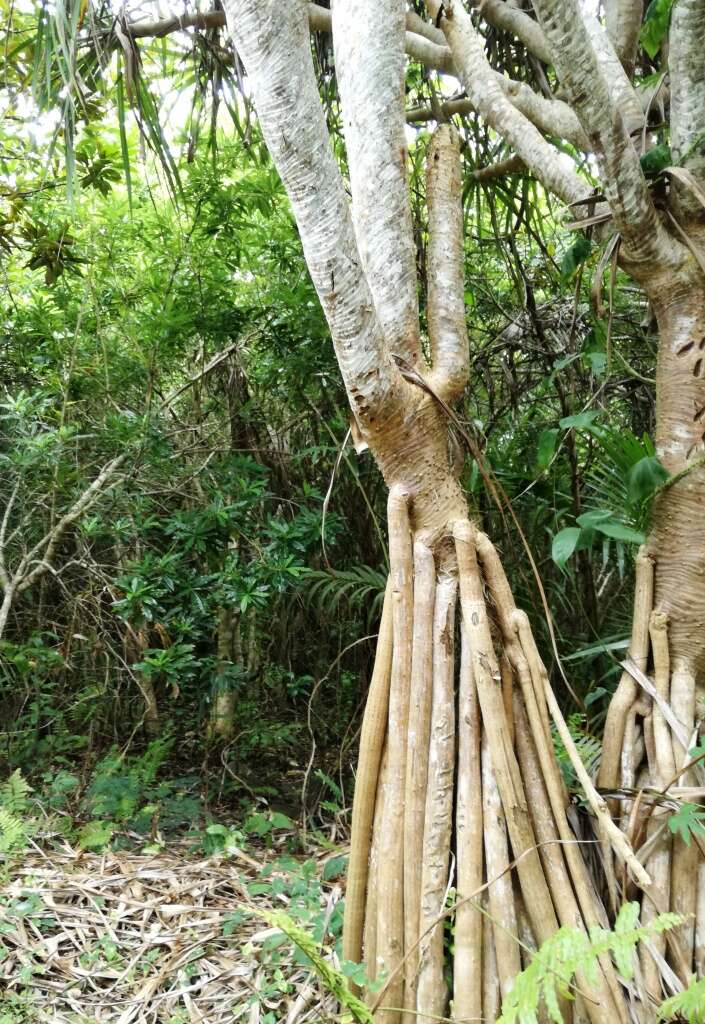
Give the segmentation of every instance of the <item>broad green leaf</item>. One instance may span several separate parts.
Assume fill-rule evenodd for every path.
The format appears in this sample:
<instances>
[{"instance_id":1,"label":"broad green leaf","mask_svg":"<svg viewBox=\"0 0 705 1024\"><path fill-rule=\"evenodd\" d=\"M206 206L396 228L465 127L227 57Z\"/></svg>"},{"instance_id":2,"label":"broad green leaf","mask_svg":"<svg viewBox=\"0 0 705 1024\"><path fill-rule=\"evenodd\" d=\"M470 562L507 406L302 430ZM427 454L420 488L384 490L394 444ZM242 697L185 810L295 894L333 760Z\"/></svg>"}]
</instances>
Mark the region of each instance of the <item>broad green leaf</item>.
<instances>
[{"instance_id":1,"label":"broad green leaf","mask_svg":"<svg viewBox=\"0 0 705 1024\"><path fill-rule=\"evenodd\" d=\"M670 18L674 0L652 0L647 9L640 35L640 41L646 51L651 58L656 57L669 28Z\"/></svg>"},{"instance_id":2,"label":"broad green leaf","mask_svg":"<svg viewBox=\"0 0 705 1024\"><path fill-rule=\"evenodd\" d=\"M579 267L583 264L590 254L592 247L591 241L583 235L579 235L564 255L561 264L561 275L564 281L569 281L573 276Z\"/></svg>"},{"instance_id":3,"label":"broad green leaf","mask_svg":"<svg viewBox=\"0 0 705 1024\"><path fill-rule=\"evenodd\" d=\"M552 557L555 563L562 568L575 550L581 534L581 529L577 527L568 527L560 531L554 536L552 546Z\"/></svg>"},{"instance_id":4,"label":"broad green leaf","mask_svg":"<svg viewBox=\"0 0 705 1024\"><path fill-rule=\"evenodd\" d=\"M590 410L562 418L559 422L559 426L564 429L587 429L591 427L599 416L601 412L594 410Z\"/></svg>"},{"instance_id":5,"label":"broad green leaf","mask_svg":"<svg viewBox=\"0 0 705 1024\"><path fill-rule=\"evenodd\" d=\"M537 467L540 472L547 469L555 453L558 434L558 428L544 429L539 436L538 441Z\"/></svg>"},{"instance_id":6,"label":"broad green leaf","mask_svg":"<svg viewBox=\"0 0 705 1024\"><path fill-rule=\"evenodd\" d=\"M348 857L344 855L340 855L332 858L325 863L322 877L323 881L328 881L344 873L347 867L348 861Z\"/></svg>"},{"instance_id":7,"label":"broad green leaf","mask_svg":"<svg viewBox=\"0 0 705 1024\"><path fill-rule=\"evenodd\" d=\"M686 845L690 845L691 835L705 837L705 809L695 804L684 802L677 812L669 817L668 824L671 833L680 835Z\"/></svg>"},{"instance_id":8,"label":"broad green leaf","mask_svg":"<svg viewBox=\"0 0 705 1024\"><path fill-rule=\"evenodd\" d=\"M657 488L668 479L668 473L655 456L645 456L630 469L627 479L627 485L629 500L635 503L640 503L652 495Z\"/></svg>"},{"instance_id":9,"label":"broad green leaf","mask_svg":"<svg viewBox=\"0 0 705 1024\"><path fill-rule=\"evenodd\" d=\"M600 529L599 524L603 523L613 518L613 514L612 510L606 509L591 510L577 517L576 521L580 527Z\"/></svg>"},{"instance_id":10,"label":"broad green leaf","mask_svg":"<svg viewBox=\"0 0 705 1024\"><path fill-rule=\"evenodd\" d=\"M601 533L613 539L629 543L642 544L645 542L645 535L630 528L620 523L611 521L596 523L595 528Z\"/></svg>"},{"instance_id":11,"label":"broad green leaf","mask_svg":"<svg viewBox=\"0 0 705 1024\"><path fill-rule=\"evenodd\" d=\"M666 144L659 144L640 157L640 161L642 169L646 177L655 177L672 164L672 156L670 147Z\"/></svg>"}]
</instances>

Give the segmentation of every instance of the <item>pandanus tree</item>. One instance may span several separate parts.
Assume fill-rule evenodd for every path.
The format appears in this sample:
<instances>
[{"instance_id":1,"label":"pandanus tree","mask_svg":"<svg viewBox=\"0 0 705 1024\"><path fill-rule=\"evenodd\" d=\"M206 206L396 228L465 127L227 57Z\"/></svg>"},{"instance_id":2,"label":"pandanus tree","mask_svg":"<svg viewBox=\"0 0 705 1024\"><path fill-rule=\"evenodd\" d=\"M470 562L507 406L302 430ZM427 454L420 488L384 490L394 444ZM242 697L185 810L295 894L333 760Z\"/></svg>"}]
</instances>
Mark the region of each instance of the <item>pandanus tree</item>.
<instances>
[{"instance_id":1,"label":"pandanus tree","mask_svg":"<svg viewBox=\"0 0 705 1024\"><path fill-rule=\"evenodd\" d=\"M635 613L629 663L608 712L600 784L613 796L608 809L575 759L593 809L611 892L640 892L644 920L672 907L689 917L675 936L644 949L637 1014L649 1020L667 960L682 980L705 969L705 863L699 846L673 839L649 804L616 800L617 790L672 785L688 756L705 669L705 223L705 1L676 0L667 37L668 73L644 99L633 86L643 12L640 0L609 0L605 26L574 0L533 0L533 13L505 0L484 0L481 16L521 39L531 57L552 70L542 96L492 69L481 36L461 0L430 1L427 22L399 1L333 0L331 13L298 0L225 0L226 20L244 66L264 137L290 198L309 270L326 316L357 430L371 451L389 487L390 574L361 739L346 904L344 955L385 976L374 1017L381 1022L494 1019L521 965L517 934L541 944L561 923L587 929L605 917L566 817L566 795L551 743L551 718L571 753L573 748L524 612L517 608L496 547L469 517L452 443L453 406L467 385L469 362L465 317L459 136L443 115L470 109L503 139L513 156L605 243L605 253L644 289L659 328L656 451L670 478L656 499L652 532L637 561ZM414 245L407 184L405 53L458 78L465 96L428 112L438 123L427 148L427 337L420 332ZM331 148L311 60L310 25L332 29L352 201ZM565 1018L608 1023L628 1019L627 998L607 958L597 978L578 977L579 996ZM665 111L670 117L671 163L655 184L645 175L643 155L656 142L652 126ZM444 975L443 917L453 857L456 898L451 1010ZM577 173L559 152L561 138L587 155L588 174ZM634 857L629 840L642 846L642 859Z\"/></svg>"},{"instance_id":2,"label":"pandanus tree","mask_svg":"<svg viewBox=\"0 0 705 1024\"><path fill-rule=\"evenodd\" d=\"M330 7L301 0L223 0L223 7L156 21L101 20L88 4L56 4L62 53L69 27L87 22L85 45L99 58L83 66L70 59L55 95L68 111L71 88L84 88L113 46L123 52L127 90L138 103L136 40L194 26L212 33L226 21L247 76L242 92L254 101L264 138L289 196L309 269L330 329L355 425L387 482L390 571L361 737L346 898L344 955L384 979L373 1011L380 1024L494 1019L522 964L522 949L540 944L564 924L585 930L608 919L598 888L614 909L621 898L639 898L644 921L670 908L685 916L680 929L643 947L637 986L623 989L610 960L603 956L597 976L578 974L576 999L562 1006L565 1019L596 1024L651 1020L666 977L672 986L705 974L705 856L700 844L673 837L647 794L675 785L698 796L699 766L687 761L705 711L705 0L654 0L644 19L643 0L606 0L602 22L579 0L481 0L472 17L461 0L428 0L425 18L401 0L332 0ZM656 449L668 477L655 498L651 535L637 558L633 629L628 662L608 713L597 790L579 760L524 612L517 607L498 552L471 517L460 485L455 405L467 386L470 368L464 301L461 147L468 135L450 124L456 114L478 119L504 146L507 159L475 173L478 180L521 168L570 210L573 223L604 247L597 274L619 267L644 290L658 329ZM415 248L407 180L407 122L435 121L427 153L426 319L421 330ZM586 793L602 848L603 876L595 880L567 819L567 795L553 750L552 728L560 735ZM350 186L334 155L312 60L310 30L332 32ZM407 59L458 80L461 95L405 111ZM515 81L489 61L483 24L516 41L531 73ZM450 884L455 888L452 984L448 992L444 918ZM489 492L504 499L483 465ZM209 38L209 54L230 56ZM537 607L546 603L536 572Z\"/></svg>"}]
</instances>

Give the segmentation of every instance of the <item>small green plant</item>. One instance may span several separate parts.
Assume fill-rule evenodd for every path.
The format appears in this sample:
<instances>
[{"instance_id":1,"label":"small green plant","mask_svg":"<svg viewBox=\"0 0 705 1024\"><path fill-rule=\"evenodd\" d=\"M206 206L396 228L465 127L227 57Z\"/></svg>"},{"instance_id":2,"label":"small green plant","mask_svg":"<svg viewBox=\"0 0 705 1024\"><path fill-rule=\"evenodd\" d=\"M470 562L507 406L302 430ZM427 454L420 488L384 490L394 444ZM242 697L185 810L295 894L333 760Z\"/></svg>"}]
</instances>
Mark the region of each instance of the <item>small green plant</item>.
<instances>
[{"instance_id":1,"label":"small green plant","mask_svg":"<svg viewBox=\"0 0 705 1024\"><path fill-rule=\"evenodd\" d=\"M668 822L669 830L674 834L679 834L685 843L690 846L691 836L705 838L705 810L701 807L691 803L683 802L677 812L669 817Z\"/></svg>"},{"instance_id":2,"label":"small green plant","mask_svg":"<svg viewBox=\"0 0 705 1024\"><path fill-rule=\"evenodd\" d=\"M572 998L570 988L575 973L581 970L590 981L597 977L598 959L605 954L611 954L621 975L629 981L633 976L635 950L641 940L675 927L682 922L682 918L672 913L661 914L647 926L638 925L639 903L633 902L622 905L612 932L595 926L589 934L572 927L562 927L538 949L528 967L518 975L512 989L503 1003L502 1014L496 1024L537 1024L539 1006L543 1002L552 1021L562 1024L563 1018L559 1005L560 998Z\"/></svg>"},{"instance_id":3,"label":"small green plant","mask_svg":"<svg viewBox=\"0 0 705 1024\"><path fill-rule=\"evenodd\" d=\"M660 1018L667 1021L678 1020L684 1020L691 1024L705 1024L705 978L698 981L693 977L685 990L669 998L659 1007L658 1012Z\"/></svg>"},{"instance_id":4,"label":"small green plant","mask_svg":"<svg viewBox=\"0 0 705 1024\"><path fill-rule=\"evenodd\" d=\"M31 789L18 768L0 788L0 853L20 852L26 845L28 836L26 811L28 807L28 797Z\"/></svg>"},{"instance_id":5,"label":"small green plant","mask_svg":"<svg viewBox=\"0 0 705 1024\"><path fill-rule=\"evenodd\" d=\"M347 1012L341 1018L341 1024L347 1020L354 1021L358 1024L374 1024L373 1016L367 1006L349 990L347 975L337 969L322 955L318 941L302 928L287 914L281 911L255 910L251 908L251 912L263 918L271 927L279 929L305 955L325 989L333 994Z\"/></svg>"}]
</instances>

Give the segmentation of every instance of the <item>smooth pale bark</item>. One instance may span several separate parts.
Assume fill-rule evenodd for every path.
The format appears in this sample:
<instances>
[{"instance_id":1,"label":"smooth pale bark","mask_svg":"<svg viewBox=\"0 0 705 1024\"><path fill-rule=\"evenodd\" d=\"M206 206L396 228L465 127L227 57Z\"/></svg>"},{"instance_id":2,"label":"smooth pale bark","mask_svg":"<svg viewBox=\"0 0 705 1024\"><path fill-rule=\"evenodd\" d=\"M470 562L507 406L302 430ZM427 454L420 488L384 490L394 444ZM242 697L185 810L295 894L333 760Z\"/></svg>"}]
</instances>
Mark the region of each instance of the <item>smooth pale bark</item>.
<instances>
[{"instance_id":1,"label":"smooth pale bark","mask_svg":"<svg viewBox=\"0 0 705 1024\"><path fill-rule=\"evenodd\" d=\"M343 935L343 958L358 963L362 957L362 948L365 898L367 887L368 864L383 748L387 725L392 655L392 586L389 580L386 590L380 625L374 666L361 731L358 775L356 779L351 830L351 849L347 872L346 907Z\"/></svg>"},{"instance_id":2,"label":"smooth pale bark","mask_svg":"<svg viewBox=\"0 0 705 1024\"><path fill-rule=\"evenodd\" d=\"M675 279L666 275L657 277L650 289L660 333L657 368L656 452L663 465L677 480L655 497L649 548L656 561L654 605L667 615L669 644L674 662L686 659L697 680L705 678L705 589L702 576L702 551L705 547L705 507L702 496L705 485L705 469L694 465L705 453L705 280L697 267L692 266L689 272Z\"/></svg>"},{"instance_id":3,"label":"smooth pale bark","mask_svg":"<svg viewBox=\"0 0 705 1024\"><path fill-rule=\"evenodd\" d=\"M643 0L604 0L606 28L613 45L626 73L630 76L633 72L644 8Z\"/></svg>"},{"instance_id":4,"label":"smooth pale bark","mask_svg":"<svg viewBox=\"0 0 705 1024\"><path fill-rule=\"evenodd\" d=\"M407 735L409 712L413 617L413 564L407 493L399 484L390 489L388 501L389 542L393 635L393 647L388 719L387 742L388 773L385 777L385 818L381 827L379 847L376 946L378 967L392 976L383 1001L386 1006L398 1008L403 1002L404 978L400 969L404 948L404 799L406 775ZM378 1012L378 1024L398 1024L401 1015L395 1008Z\"/></svg>"},{"instance_id":5,"label":"smooth pale bark","mask_svg":"<svg viewBox=\"0 0 705 1024\"><path fill-rule=\"evenodd\" d=\"M476 682L484 727L488 735L496 779L503 805L514 856L519 859L516 869L529 918L538 941L543 942L555 932L557 923L543 869L535 848L535 839L516 757L510 742L501 689L501 677L492 642L475 550L475 530L468 521L457 521L453 527L458 560L462 614L472 653L472 671Z\"/></svg>"},{"instance_id":6,"label":"smooth pale bark","mask_svg":"<svg viewBox=\"0 0 705 1024\"><path fill-rule=\"evenodd\" d=\"M465 305L462 188L459 139L456 131L450 125L442 125L435 132L428 148L426 178L429 231L427 254L427 319L432 359L431 386L447 402L452 403L462 394L467 382L469 367L469 346L465 318Z\"/></svg>"},{"instance_id":7,"label":"smooth pale bark","mask_svg":"<svg viewBox=\"0 0 705 1024\"><path fill-rule=\"evenodd\" d=\"M546 64L551 64L553 59L548 42L541 28L534 19L518 7L511 6L504 0L472 0L473 4L488 23L513 35L524 43L528 51Z\"/></svg>"},{"instance_id":8,"label":"smooth pale bark","mask_svg":"<svg viewBox=\"0 0 705 1024\"><path fill-rule=\"evenodd\" d=\"M614 110L619 111L627 131L631 136L642 131L644 120L643 107L614 47L609 36L598 19L583 7L582 12L585 25L594 50L598 66L605 81Z\"/></svg>"},{"instance_id":9,"label":"smooth pale bark","mask_svg":"<svg viewBox=\"0 0 705 1024\"><path fill-rule=\"evenodd\" d=\"M701 859L698 868L697 893L697 900L695 930L695 966L698 977L705 977L705 859Z\"/></svg>"},{"instance_id":10,"label":"smooth pale bark","mask_svg":"<svg viewBox=\"0 0 705 1024\"><path fill-rule=\"evenodd\" d=\"M507 78L501 73L492 71L496 81L514 107L545 134L566 140L585 152L590 150L590 143L572 109L560 99L550 99L538 94L525 83ZM449 118L456 114L465 114L475 111L475 106L469 98L441 102L441 110L444 116ZM408 123L416 123L435 119L437 112L431 105L407 110L406 118Z\"/></svg>"},{"instance_id":11,"label":"smooth pale bark","mask_svg":"<svg viewBox=\"0 0 705 1024\"><path fill-rule=\"evenodd\" d=\"M673 838L671 888L673 910L684 918L684 923L678 928L677 937L684 955L686 970L682 982L686 985L693 968L694 937L697 900L698 865L701 858L699 845L691 839L689 845L678 835ZM683 729L685 736L692 737L695 723L695 680L687 664L679 663L674 669L671 679L671 706ZM676 770L680 771L689 760L689 751L673 736L673 746ZM678 780L683 786L694 785L695 781L690 771Z\"/></svg>"},{"instance_id":12,"label":"smooth pale bark","mask_svg":"<svg viewBox=\"0 0 705 1024\"><path fill-rule=\"evenodd\" d=\"M670 139L674 162L685 166L701 176L705 175L705 92L705 70L703 66L703 41L705 37L705 0L680 0L674 5L669 38L669 68L671 83L671 130Z\"/></svg>"},{"instance_id":13,"label":"smooth pale bark","mask_svg":"<svg viewBox=\"0 0 705 1024\"><path fill-rule=\"evenodd\" d=\"M404 799L404 837L405 949L407 953L405 1006L415 1008L419 960L418 940L420 936L423 853L433 686L433 624L436 584L435 563L433 555L427 546L417 541L414 546L414 614L405 794Z\"/></svg>"},{"instance_id":14,"label":"smooth pale bark","mask_svg":"<svg viewBox=\"0 0 705 1024\"><path fill-rule=\"evenodd\" d=\"M456 820L456 862L458 907L456 911L453 1004L453 1019L460 1021L482 1017L483 918L475 903L467 899L481 887L483 880L483 822L481 772L481 722L478 696L472 672L472 654L465 624L461 623L461 654L458 697L458 766Z\"/></svg>"},{"instance_id":15,"label":"smooth pale bark","mask_svg":"<svg viewBox=\"0 0 705 1024\"><path fill-rule=\"evenodd\" d=\"M637 695L638 685L631 674L625 671L622 675L608 710L603 737L603 750L597 784L604 789L616 789L620 783L620 758L627 716ZM649 652L649 620L653 605L654 565L645 548L641 548L636 559L635 595L629 656L641 671L646 671Z\"/></svg>"},{"instance_id":16,"label":"smooth pale bark","mask_svg":"<svg viewBox=\"0 0 705 1024\"><path fill-rule=\"evenodd\" d=\"M440 0L431 0L429 7L432 13L444 12L440 22L452 53L459 76L470 100L486 122L501 135L547 188L568 203L584 198L590 191L575 173L564 168L554 147L547 142L536 127L514 107L505 94L486 58L483 40L476 31L460 0L447 0L441 5Z\"/></svg>"},{"instance_id":17,"label":"smooth pale bark","mask_svg":"<svg viewBox=\"0 0 705 1024\"><path fill-rule=\"evenodd\" d=\"M670 141L674 164L686 167L701 183L705 181L705 63L703 57L703 41L705 37L705 0L679 0L674 4L669 39L669 66L671 89L671 120ZM702 209L693 193L676 185L680 207L688 214L702 213Z\"/></svg>"},{"instance_id":18,"label":"smooth pale bark","mask_svg":"<svg viewBox=\"0 0 705 1024\"><path fill-rule=\"evenodd\" d=\"M405 0L388 2L380 19L378 0L332 0L332 18L338 90L340 94L351 185L353 220L362 264L388 348L414 364L419 359L420 347L416 274L416 253L412 229L407 176L407 148L405 134L404 80Z\"/></svg>"},{"instance_id":19,"label":"smooth pale bark","mask_svg":"<svg viewBox=\"0 0 705 1024\"><path fill-rule=\"evenodd\" d=\"M494 772L486 733L482 742L482 788L485 858L487 878L491 883L488 893L489 910L493 924L493 929L501 996L504 1001L511 990L515 977L521 970L520 948L517 941L518 927L511 872L507 871L510 859L505 818Z\"/></svg>"},{"instance_id":20,"label":"smooth pale bark","mask_svg":"<svg viewBox=\"0 0 705 1024\"><path fill-rule=\"evenodd\" d=\"M501 1000L496 953L494 945L494 936L492 924L489 918L483 915L482 921L483 939L482 982L483 1015L482 1020L494 1022L499 1015L501 1007ZM487 901L485 897L485 906Z\"/></svg>"},{"instance_id":21,"label":"smooth pale bark","mask_svg":"<svg viewBox=\"0 0 705 1024\"><path fill-rule=\"evenodd\" d=\"M455 754L454 661L454 637L457 578L441 578L436 588L433 630L433 690L431 727L428 760L428 780L424 832L422 873L421 930L422 936L416 1010L414 1017L420 1024L432 1024L446 1012L447 994L444 978L444 920L440 920L429 932L428 928L442 914L448 882L451 830L453 806Z\"/></svg>"},{"instance_id":22,"label":"smooth pale bark","mask_svg":"<svg viewBox=\"0 0 705 1024\"><path fill-rule=\"evenodd\" d=\"M622 111L615 105L597 58L578 0L534 0L534 6L555 58L556 69L569 99L591 142L600 173L602 189L611 209L616 226L621 234L631 262L646 271L652 262L670 260L674 266L679 263L676 252L658 217L641 168L638 154L629 137Z\"/></svg>"},{"instance_id":23,"label":"smooth pale bark","mask_svg":"<svg viewBox=\"0 0 705 1024\"><path fill-rule=\"evenodd\" d=\"M390 357L375 310L373 298L361 265L344 185L331 148L312 63L308 23L308 8L305 0L290 0L285 5L273 0L226 0L224 5L229 26L239 54L245 66L259 120L270 153L289 195L311 276L330 327L338 361L355 414L362 425L373 429L386 414L400 411L404 383Z\"/></svg>"}]
</instances>

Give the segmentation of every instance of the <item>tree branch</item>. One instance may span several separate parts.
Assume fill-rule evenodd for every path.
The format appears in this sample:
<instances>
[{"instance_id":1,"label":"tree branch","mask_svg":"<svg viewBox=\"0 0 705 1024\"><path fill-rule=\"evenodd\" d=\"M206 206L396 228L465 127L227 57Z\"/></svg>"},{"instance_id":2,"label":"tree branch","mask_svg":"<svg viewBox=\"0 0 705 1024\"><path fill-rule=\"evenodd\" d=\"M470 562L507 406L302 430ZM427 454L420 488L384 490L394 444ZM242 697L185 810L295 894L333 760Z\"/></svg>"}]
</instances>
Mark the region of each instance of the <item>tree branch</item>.
<instances>
[{"instance_id":1,"label":"tree branch","mask_svg":"<svg viewBox=\"0 0 705 1024\"><path fill-rule=\"evenodd\" d=\"M332 12L336 70L351 183L353 221L360 256L388 348L414 365L421 355L419 329L415 250L409 199L404 103L405 59L404 55L405 7L403 0L388 3L380 19L378 0L333 0Z\"/></svg>"},{"instance_id":2,"label":"tree branch","mask_svg":"<svg viewBox=\"0 0 705 1024\"><path fill-rule=\"evenodd\" d=\"M327 319L351 405L362 426L369 430L384 428L383 417L401 411L406 386L390 357L374 308L373 298L362 270L345 189L331 146L315 78L308 29L308 4L303 0L225 0L226 17L238 51L245 65L259 119L267 145L291 201L309 271Z\"/></svg>"},{"instance_id":3,"label":"tree branch","mask_svg":"<svg viewBox=\"0 0 705 1024\"><path fill-rule=\"evenodd\" d=\"M447 73L453 73L452 59L446 45L439 45L439 32L416 16L409 14L407 18L407 31L405 37L405 51L410 58L430 68ZM206 12L198 12L157 20L143 20L126 23L122 28L130 38L160 38L172 33L194 27L204 29L224 26L226 22L225 12L218 10ZM331 32L331 11L311 2L308 6L309 25L312 31Z\"/></svg>"},{"instance_id":4,"label":"tree branch","mask_svg":"<svg viewBox=\"0 0 705 1024\"><path fill-rule=\"evenodd\" d=\"M528 51L546 64L552 64L553 60L550 48L540 25L520 8L511 6L503 0L472 0L473 5L478 9L484 19L493 26L509 33L523 42Z\"/></svg>"},{"instance_id":5,"label":"tree branch","mask_svg":"<svg viewBox=\"0 0 705 1024\"><path fill-rule=\"evenodd\" d=\"M441 26L449 45L463 85L472 104L489 125L503 137L548 190L554 193L568 204L588 195L588 187L575 172L564 168L557 152L543 137L536 127L516 109L507 97L485 55L484 42L475 29L460 0L444 0ZM437 14L441 8L440 0L431 0L429 7L432 14Z\"/></svg>"},{"instance_id":6,"label":"tree branch","mask_svg":"<svg viewBox=\"0 0 705 1024\"><path fill-rule=\"evenodd\" d=\"M673 9L670 33L669 66L671 85L671 145L674 163L683 166L693 174L701 183L705 184L705 65L703 51L705 43L705 0L678 0ZM697 200L679 188L679 203L683 206L692 205L691 213L697 208Z\"/></svg>"},{"instance_id":7,"label":"tree branch","mask_svg":"<svg viewBox=\"0 0 705 1024\"><path fill-rule=\"evenodd\" d=\"M113 482L118 469L126 459L126 455L120 455L106 464L98 475L74 503L70 510L56 522L54 526L22 559L18 570L13 574L12 589L19 594L31 587L40 577L53 568L53 559L60 542L67 531L95 502L106 488ZM30 571L30 566L38 560L38 564Z\"/></svg>"},{"instance_id":8,"label":"tree branch","mask_svg":"<svg viewBox=\"0 0 705 1024\"><path fill-rule=\"evenodd\" d=\"M449 125L442 125L435 131L428 149L426 174L429 233L427 260L428 296L428 327L433 365L430 381L432 387L444 401L451 403L460 397L467 383L469 367L469 349L465 318L462 183L459 140L456 131Z\"/></svg>"},{"instance_id":9,"label":"tree branch","mask_svg":"<svg viewBox=\"0 0 705 1024\"><path fill-rule=\"evenodd\" d=\"M642 104L623 66L612 42L604 28L595 16L581 8L583 22L593 47L599 68L604 77L613 107L620 110L627 131L630 135L642 130L644 122L644 112Z\"/></svg>"},{"instance_id":10,"label":"tree branch","mask_svg":"<svg viewBox=\"0 0 705 1024\"><path fill-rule=\"evenodd\" d=\"M639 34L643 17L644 5L643 0L605 0L605 16L607 32L617 54L627 75L631 78L637 53Z\"/></svg>"},{"instance_id":11,"label":"tree branch","mask_svg":"<svg viewBox=\"0 0 705 1024\"><path fill-rule=\"evenodd\" d=\"M681 251L672 240L660 221L642 171L638 154L630 139L620 108L613 103L582 15L578 0L534 0L534 6L555 57L555 65L562 84L592 144L600 172L602 187L619 231L627 248L625 255L635 276L648 273L652 262L657 260L661 267L667 260L681 263Z\"/></svg>"},{"instance_id":12,"label":"tree branch","mask_svg":"<svg viewBox=\"0 0 705 1024\"><path fill-rule=\"evenodd\" d=\"M589 151L589 142L576 115L570 106L562 101L549 99L536 93L525 83L506 78L498 72L493 71L496 80L514 107L518 110L545 134L566 140L582 151ZM441 104L441 111L447 117L474 111L475 107L469 99L447 100ZM407 123L414 123L431 120L436 116L431 106L415 108L407 112Z\"/></svg>"}]
</instances>

